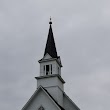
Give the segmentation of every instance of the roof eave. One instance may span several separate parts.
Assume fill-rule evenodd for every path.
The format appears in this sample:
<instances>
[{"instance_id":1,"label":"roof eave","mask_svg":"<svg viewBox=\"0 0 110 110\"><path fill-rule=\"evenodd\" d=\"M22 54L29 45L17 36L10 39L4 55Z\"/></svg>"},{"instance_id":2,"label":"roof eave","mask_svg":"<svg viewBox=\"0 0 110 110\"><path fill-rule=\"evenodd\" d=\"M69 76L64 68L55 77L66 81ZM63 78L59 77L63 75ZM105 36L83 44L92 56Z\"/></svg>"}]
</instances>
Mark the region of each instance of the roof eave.
<instances>
[{"instance_id":1,"label":"roof eave","mask_svg":"<svg viewBox=\"0 0 110 110\"><path fill-rule=\"evenodd\" d=\"M63 67L61 63L58 61L58 58L52 58L48 59L42 59L38 60L39 63L51 61L57 60L55 61L61 66L59 67Z\"/></svg>"}]
</instances>

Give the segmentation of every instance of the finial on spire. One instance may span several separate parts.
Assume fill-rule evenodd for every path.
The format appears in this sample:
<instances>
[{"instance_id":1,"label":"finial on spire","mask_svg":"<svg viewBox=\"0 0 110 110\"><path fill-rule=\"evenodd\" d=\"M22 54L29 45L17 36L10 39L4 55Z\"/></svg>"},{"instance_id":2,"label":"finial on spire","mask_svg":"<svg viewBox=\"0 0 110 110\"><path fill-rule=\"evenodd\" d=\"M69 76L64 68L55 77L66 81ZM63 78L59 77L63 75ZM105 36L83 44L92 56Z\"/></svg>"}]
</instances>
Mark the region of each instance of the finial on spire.
<instances>
[{"instance_id":1,"label":"finial on spire","mask_svg":"<svg viewBox=\"0 0 110 110\"><path fill-rule=\"evenodd\" d=\"M51 26L52 22L51 20L52 20L50 16L50 21L49 23Z\"/></svg>"}]
</instances>

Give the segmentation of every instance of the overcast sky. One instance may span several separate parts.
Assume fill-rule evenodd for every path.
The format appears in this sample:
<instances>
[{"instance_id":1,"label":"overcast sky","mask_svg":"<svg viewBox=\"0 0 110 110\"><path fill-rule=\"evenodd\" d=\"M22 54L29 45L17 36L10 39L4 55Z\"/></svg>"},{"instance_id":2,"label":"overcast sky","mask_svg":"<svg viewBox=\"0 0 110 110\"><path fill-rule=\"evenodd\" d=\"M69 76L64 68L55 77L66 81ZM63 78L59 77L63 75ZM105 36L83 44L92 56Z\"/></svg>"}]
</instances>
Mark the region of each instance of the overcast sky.
<instances>
[{"instance_id":1,"label":"overcast sky","mask_svg":"<svg viewBox=\"0 0 110 110\"><path fill-rule=\"evenodd\" d=\"M36 81L34 77L39 76L39 67L38 60L43 57L49 26L49 21L50 15L52 18L52 26L54 34L57 49L58 53L61 57L62 62L63 66L62 71L62 77L66 82L65 87L65 91L68 95L78 106L82 110L110 110L110 0L0 0L0 110L20 110L32 95L36 89Z\"/></svg>"}]
</instances>

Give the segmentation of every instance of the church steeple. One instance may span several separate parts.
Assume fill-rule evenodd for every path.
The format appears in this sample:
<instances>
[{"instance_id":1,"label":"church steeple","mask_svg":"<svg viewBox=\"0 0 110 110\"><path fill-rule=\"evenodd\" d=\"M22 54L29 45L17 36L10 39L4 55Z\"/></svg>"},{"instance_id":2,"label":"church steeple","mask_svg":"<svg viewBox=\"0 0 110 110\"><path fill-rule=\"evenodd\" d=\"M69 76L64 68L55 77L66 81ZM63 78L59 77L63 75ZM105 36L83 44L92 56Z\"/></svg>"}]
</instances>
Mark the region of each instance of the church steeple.
<instances>
[{"instance_id":1,"label":"church steeple","mask_svg":"<svg viewBox=\"0 0 110 110\"><path fill-rule=\"evenodd\" d=\"M61 66L62 68L61 60L59 56L57 56L57 53L54 39L52 30L52 26L51 18L49 23L50 25L48 36L45 50L44 55L42 59L38 61L40 64L40 73L38 77L34 77L37 79L37 89L29 100L25 105L22 110L80 110L75 104L66 94L64 91L64 85L65 81L63 79L61 75Z\"/></svg>"},{"instance_id":2,"label":"church steeple","mask_svg":"<svg viewBox=\"0 0 110 110\"><path fill-rule=\"evenodd\" d=\"M52 23L51 18L49 24L50 24L47 40L47 41L44 54L43 58L40 61L39 59L40 67L40 76L35 78L37 79L37 87L41 86L45 88L55 99L62 107L63 105L63 96L62 91L64 90L64 86L63 85L65 82L61 76L61 68L62 66L60 56L57 55L57 52L54 39L52 28Z\"/></svg>"},{"instance_id":3,"label":"church steeple","mask_svg":"<svg viewBox=\"0 0 110 110\"><path fill-rule=\"evenodd\" d=\"M62 66L60 56L57 55L57 50L56 49L55 42L52 29L52 22L50 17L50 22L49 23L50 25L48 34L47 41L45 49L43 58L40 60L39 59L40 67L40 76L44 76L47 75L45 76L49 75L58 74L56 75L61 75L61 68Z\"/></svg>"},{"instance_id":4,"label":"church steeple","mask_svg":"<svg viewBox=\"0 0 110 110\"><path fill-rule=\"evenodd\" d=\"M47 41L45 49L44 56L48 53L52 58L57 58L58 56L57 57L57 52L54 39L52 28L52 22L50 17L50 22L49 23L50 25L48 35Z\"/></svg>"}]
</instances>

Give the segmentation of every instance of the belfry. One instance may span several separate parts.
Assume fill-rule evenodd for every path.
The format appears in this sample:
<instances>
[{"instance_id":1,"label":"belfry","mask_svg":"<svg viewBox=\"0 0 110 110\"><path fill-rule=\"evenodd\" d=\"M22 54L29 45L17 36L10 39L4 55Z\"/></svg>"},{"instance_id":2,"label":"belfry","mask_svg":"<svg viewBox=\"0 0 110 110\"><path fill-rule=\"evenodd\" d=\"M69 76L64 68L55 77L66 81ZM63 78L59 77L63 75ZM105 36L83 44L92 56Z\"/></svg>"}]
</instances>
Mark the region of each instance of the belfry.
<instances>
[{"instance_id":1,"label":"belfry","mask_svg":"<svg viewBox=\"0 0 110 110\"><path fill-rule=\"evenodd\" d=\"M61 71L62 65L60 56L58 56L56 47L53 33L52 28L52 22L50 18L49 26L50 25L48 34L47 41L44 53L43 58L38 61L40 65L40 73L38 77L35 77L37 81L37 88L34 94L33 94L29 100L22 109L23 110L80 110L74 102L68 97L64 91L64 84L65 82L61 76Z\"/></svg>"}]
</instances>

